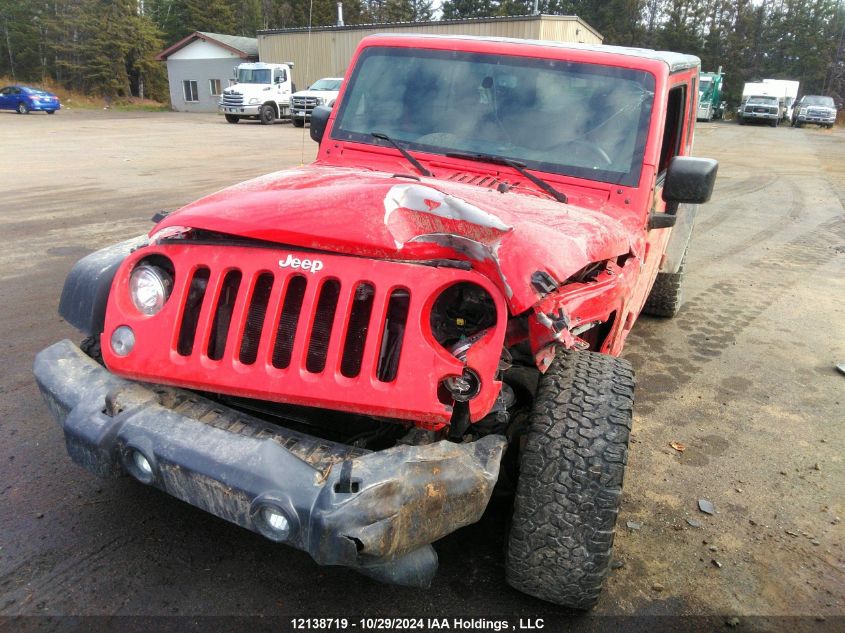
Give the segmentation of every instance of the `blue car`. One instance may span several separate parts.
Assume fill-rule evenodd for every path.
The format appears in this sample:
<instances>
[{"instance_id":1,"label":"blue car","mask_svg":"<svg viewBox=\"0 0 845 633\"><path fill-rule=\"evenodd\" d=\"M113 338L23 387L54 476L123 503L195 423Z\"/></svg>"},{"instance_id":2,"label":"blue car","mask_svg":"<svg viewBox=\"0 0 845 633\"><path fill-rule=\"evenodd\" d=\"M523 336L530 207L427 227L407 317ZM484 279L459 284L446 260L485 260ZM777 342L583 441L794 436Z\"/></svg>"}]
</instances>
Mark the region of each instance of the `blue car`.
<instances>
[{"instance_id":1,"label":"blue car","mask_svg":"<svg viewBox=\"0 0 845 633\"><path fill-rule=\"evenodd\" d=\"M16 85L4 87L0 92L0 109L9 110L15 110L20 114L27 114L31 111L44 111L51 115L61 108L59 98L54 94L35 88Z\"/></svg>"}]
</instances>

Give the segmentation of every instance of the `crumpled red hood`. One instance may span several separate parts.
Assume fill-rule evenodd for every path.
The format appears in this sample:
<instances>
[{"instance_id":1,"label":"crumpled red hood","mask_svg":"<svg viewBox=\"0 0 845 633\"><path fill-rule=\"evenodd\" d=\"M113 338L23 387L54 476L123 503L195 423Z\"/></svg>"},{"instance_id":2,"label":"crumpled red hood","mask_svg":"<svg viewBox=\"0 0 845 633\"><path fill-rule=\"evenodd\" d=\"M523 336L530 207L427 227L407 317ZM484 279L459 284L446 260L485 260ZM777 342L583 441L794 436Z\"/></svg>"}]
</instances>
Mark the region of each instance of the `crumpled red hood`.
<instances>
[{"instance_id":1,"label":"crumpled red hood","mask_svg":"<svg viewBox=\"0 0 845 633\"><path fill-rule=\"evenodd\" d=\"M274 173L236 185L189 204L160 222L150 234L171 226L189 227L284 244L369 257L408 260L456 258L473 260L476 268L487 275L504 291L514 314L530 308L540 297L529 281L535 271L546 271L560 283L588 264L630 252L629 232L620 221L605 213L584 209L530 194L492 191L476 186L428 178L419 181L379 172L318 165L311 166Z\"/></svg>"}]
</instances>

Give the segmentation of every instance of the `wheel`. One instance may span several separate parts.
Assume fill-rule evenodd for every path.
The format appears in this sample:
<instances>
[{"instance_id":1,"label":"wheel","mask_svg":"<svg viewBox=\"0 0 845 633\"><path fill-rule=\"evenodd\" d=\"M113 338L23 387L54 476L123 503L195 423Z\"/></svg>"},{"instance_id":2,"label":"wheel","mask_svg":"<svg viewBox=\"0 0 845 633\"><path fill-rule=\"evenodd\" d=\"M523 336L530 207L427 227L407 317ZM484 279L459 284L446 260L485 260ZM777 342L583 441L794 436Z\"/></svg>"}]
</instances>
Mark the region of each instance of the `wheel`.
<instances>
[{"instance_id":1,"label":"wheel","mask_svg":"<svg viewBox=\"0 0 845 633\"><path fill-rule=\"evenodd\" d=\"M506 557L506 581L516 589L542 599L576 609L588 609L596 603L610 566L614 529L619 507L631 425L634 387L634 372L627 361L594 352L576 352L561 350L546 372L540 379L520 460L520 470Z\"/></svg>"},{"instance_id":2,"label":"wheel","mask_svg":"<svg viewBox=\"0 0 845 633\"><path fill-rule=\"evenodd\" d=\"M745 125L745 121L744 118L740 117L738 117L737 121L739 125Z\"/></svg>"},{"instance_id":3,"label":"wheel","mask_svg":"<svg viewBox=\"0 0 845 633\"><path fill-rule=\"evenodd\" d=\"M237 115L226 114L225 119L228 123L232 124L236 124L240 122L240 117L236 116Z\"/></svg>"},{"instance_id":4,"label":"wheel","mask_svg":"<svg viewBox=\"0 0 845 633\"><path fill-rule=\"evenodd\" d=\"M303 128L305 124L305 119L303 118L298 118L294 117L291 119L294 127L301 128Z\"/></svg>"},{"instance_id":5,"label":"wheel","mask_svg":"<svg viewBox=\"0 0 845 633\"><path fill-rule=\"evenodd\" d=\"M682 304L683 296L683 282L685 274L686 256L687 254L685 250L677 273L658 273L653 286L643 308L644 313L653 316L670 318L676 316Z\"/></svg>"},{"instance_id":6,"label":"wheel","mask_svg":"<svg viewBox=\"0 0 845 633\"><path fill-rule=\"evenodd\" d=\"M796 124L796 127L801 128L802 128L804 124L802 122L798 121Z\"/></svg>"},{"instance_id":7,"label":"wheel","mask_svg":"<svg viewBox=\"0 0 845 633\"><path fill-rule=\"evenodd\" d=\"M83 340L80 344L80 350L100 364L104 365L99 336L91 336Z\"/></svg>"},{"instance_id":8,"label":"wheel","mask_svg":"<svg viewBox=\"0 0 845 633\"><path fill-rule=\"evenodd\" d=\"M20 102L17 107L17 112L20 114L24 115L29 113L29 109L27 105L25 103L21 102Z\"/></svg>"},{"instance_id":9,"label":"wheel","mask_svg":"<svg viewBox=\"0 0 845 633\"><path fill-rule=\"evenodd\" d=\"M48 115L54 115L56 111L54 110L50 110L46 111Z\"/></svg>"},{"instance_id":10,"label":"wheel","mask_svg":"<svg viewBox=\"0 0 845 633\"><path fill-rule=\"evenodd\" d=\"M271 105L265 104L260 108L259 115L259 119L261 124L266 125L272 124L276 118L275 109Z\"/></svg>"},{"instance_id":11,"label":"wheel","mask_svg":"<svg viewBox=\"0 0 845 633\"><path fill-rule=\"evenodd\" d=\"M775 127L774 128L778 127L779 122L778 119L776 119L770 123L771 127Z\"/></svg>"}]
</instances>

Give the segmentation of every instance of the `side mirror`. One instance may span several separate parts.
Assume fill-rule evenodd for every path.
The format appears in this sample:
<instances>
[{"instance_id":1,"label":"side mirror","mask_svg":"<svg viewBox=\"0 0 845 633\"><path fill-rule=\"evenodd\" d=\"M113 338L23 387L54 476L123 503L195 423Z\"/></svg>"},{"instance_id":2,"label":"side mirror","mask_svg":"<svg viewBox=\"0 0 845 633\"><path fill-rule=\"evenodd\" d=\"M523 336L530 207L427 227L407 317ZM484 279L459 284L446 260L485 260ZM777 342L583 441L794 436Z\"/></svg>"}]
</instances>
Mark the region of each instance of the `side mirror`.
<instances>
[{"instance_id":1,"label":"side mirror","mask_svg":"<svg viewBox=\"0 0 845 633\"><path fill-rule=\"evenodd\" d=\"M323 137L331 112L331 108L324 106L317 106L312 111L310 121L310 137L319 144Z\"/></svg>"},{"instance_id":2,"label":"side mirror","mask_svg":"<svg viewBox=\"0 0 845 633\"><path fill-rule=\"evenodd\" d=\"M707 202L711 197L715 182L719 163L713 159L678 156L671 160L665 179L662 196L665 202L699 204Z\"/></svg>"}]
</instances>

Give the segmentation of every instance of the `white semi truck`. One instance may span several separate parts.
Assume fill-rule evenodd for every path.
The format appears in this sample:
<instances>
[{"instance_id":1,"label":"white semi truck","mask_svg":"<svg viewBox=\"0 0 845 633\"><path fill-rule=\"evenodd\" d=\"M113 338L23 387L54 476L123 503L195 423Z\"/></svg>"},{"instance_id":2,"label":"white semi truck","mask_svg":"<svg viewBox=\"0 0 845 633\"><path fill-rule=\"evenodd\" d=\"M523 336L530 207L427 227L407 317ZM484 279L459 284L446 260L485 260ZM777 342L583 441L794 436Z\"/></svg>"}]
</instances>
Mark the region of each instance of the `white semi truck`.
<instances>
[{"instance_id":1,"label":"white semi truck","mask_svg":"<svg viewBox=\"0 0 845 633\"><path fill-rule=\"evenodd\" d=\"M235 69L235 83L224 89L219 106L228 123L236 124L242 119L256 119L265 125L290 116L290 98L295 89L292 78L293 61L280 64L259 62L240 63Z\"/></svg>"}]
</instances>

